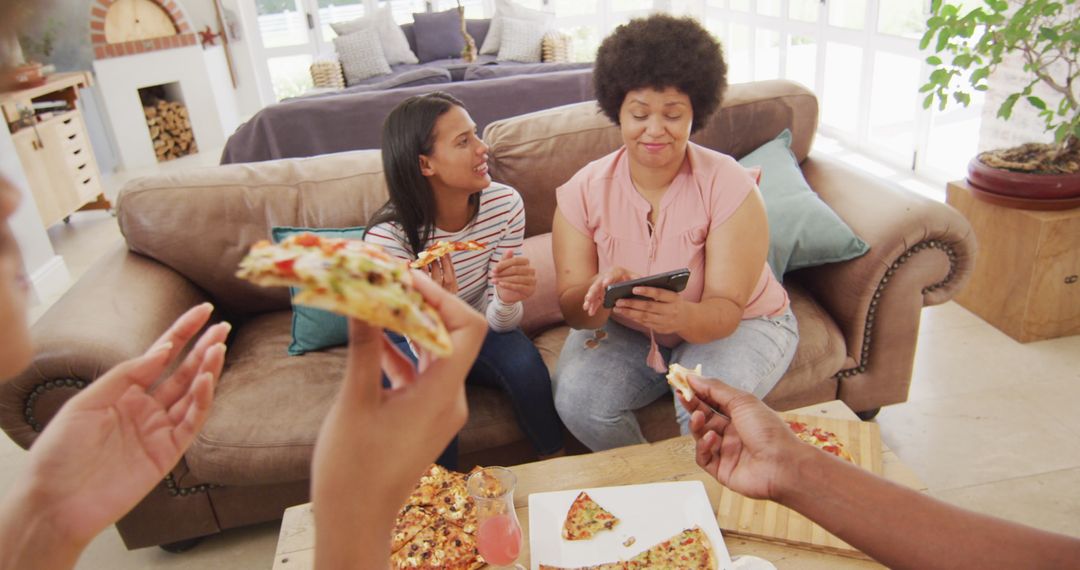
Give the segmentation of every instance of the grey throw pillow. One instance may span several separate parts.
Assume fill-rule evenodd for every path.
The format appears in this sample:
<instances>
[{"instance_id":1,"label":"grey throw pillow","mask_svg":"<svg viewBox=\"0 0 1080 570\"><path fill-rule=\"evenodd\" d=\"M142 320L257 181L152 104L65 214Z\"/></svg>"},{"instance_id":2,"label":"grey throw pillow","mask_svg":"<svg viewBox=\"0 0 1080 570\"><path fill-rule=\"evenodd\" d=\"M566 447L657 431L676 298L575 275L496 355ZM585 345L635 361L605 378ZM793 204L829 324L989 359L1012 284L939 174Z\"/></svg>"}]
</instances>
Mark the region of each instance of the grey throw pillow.
<instances>
[{"instance_id":1,"label":"grey throw pillow","mask_svg":"<svg viewBox=\"0 0 1080 570\"><path fill-rule=\"evenodd\" d=\"M361 80L378 75L390 74L391 70L385 57L377 34L360 31L336 38L333 41L341 63L346 85L352 85Z\"/></svg>"},{"instance_id":2,"label":"grey throw pillow","mask_svg":"<svg viewBox=\"0 0 1080 570\"><path fill-rule=\"evenodd\" d=\"M339 37L367 29L374 29L377 33L385 57L389 65L408 64L418 64L418 59L411 48L403 30L395 23L390 7L386 5L370 15L350 21L330 24L330 26Z\"/></svg>"},{"instance_id":3,"label":"grey throw pillow","mask_svg":"<svg viewBox=\"0 0 1080 570\"><path fill-rule=\"evenodd\" d=\"M439 59L458 58L465 46L464 38L461 33L461 19L456 7L442 12L432 13L413 13L414 20L413 27L416 38L418 57L421 63Z\"/></svg>"},{"instance_id":4,"label":"grey throw pillow","mask_svg":"<svg viewBox=\"0 0 1080 570\"><path fill-rule=\"evenodd\" d=\"M540 63L542 59L542 40L547 31L532 21L514 18L503 18L501 45L498 54L498 61L513 61L525 63Z\"/></svg>"}]
</instances>

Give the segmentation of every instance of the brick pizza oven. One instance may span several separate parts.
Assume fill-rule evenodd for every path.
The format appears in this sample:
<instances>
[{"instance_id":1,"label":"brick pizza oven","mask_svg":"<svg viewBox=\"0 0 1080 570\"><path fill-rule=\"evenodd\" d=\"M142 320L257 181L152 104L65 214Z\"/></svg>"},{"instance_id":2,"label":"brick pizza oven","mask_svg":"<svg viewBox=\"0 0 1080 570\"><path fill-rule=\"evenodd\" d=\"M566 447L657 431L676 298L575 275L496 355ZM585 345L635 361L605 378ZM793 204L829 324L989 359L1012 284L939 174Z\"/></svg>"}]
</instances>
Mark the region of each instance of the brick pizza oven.
<instances>
[{"instance_id":1,"label":"brick pizza oven","mask_svg":"<svg viewBox=\"0 0 1080 570\"><path fill-rule=\"evenodd\" d=\"M182 118L178 119L190 132L183 135L185 151L194 152L194 140L202 149L215 149L223 146L226 138L239 123L235 93L222 46L201 46L194 30L194 25L178 0L91 0L89 32L95 58L93 68L124 169L145 167L175 156L163 157L160 125L149 124L156 120L145 107L148 92L166 93ZM173 144L170 138L163 144Z\"/></svg>"}]
</instances>

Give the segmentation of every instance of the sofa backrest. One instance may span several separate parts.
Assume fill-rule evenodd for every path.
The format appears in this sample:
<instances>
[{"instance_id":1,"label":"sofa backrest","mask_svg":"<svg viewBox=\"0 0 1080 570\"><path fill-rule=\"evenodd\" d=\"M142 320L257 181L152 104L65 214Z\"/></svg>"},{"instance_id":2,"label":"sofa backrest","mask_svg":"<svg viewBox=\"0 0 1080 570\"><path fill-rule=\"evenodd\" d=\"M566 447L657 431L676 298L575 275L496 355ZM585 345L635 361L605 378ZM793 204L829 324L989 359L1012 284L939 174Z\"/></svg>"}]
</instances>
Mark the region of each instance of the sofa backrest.
<instances>
[{"instance_id":1,"label":"sofa backrest","mask_svg":"<svg viewBox=\"0 0 1080 570\"><path fill-rule=\"evenodd\" d=\"M121 190L117 205L119 226L131 250L167 265L206 291L218 307L232 314L251 314L290 307L287 289L258 287L234 277L238 263L254 242L269 238L271 226L340 228L365 225L372 214L388 199L379 151L368 150L304 159L296 159L178 171L132 180Z\"/></svg>"},{"instance_id":2,"label":"sofa backrest","mask_svg":"<svg viewBox=\"0 0 1080 570\"><path fill-rule=\"evenodd\" d=\"M376 149L380 147L382 123L391 110L403 100L411 96L440 89L459 98L467 107L480 132L491 122L535 111L593 99L592 70L582 69L478 81L467 81L370 92L350 93L312 98L299 98L266 107L238 128L227 140L221 159L222 164L263 161L284 158L313 156L359 149Z\"/></svg>"},{"instance_id":3,"label":"sofa backrest","mask_svg":"<svg viewBox=\"0 0 1080 570\"><path fill-rule=\"evenodd\" d=\"M513 186L522 194L526 207L526 237L549 232L556 205L554 191L583 166L617 149L622 143L619 129L602 114L594 100L493 122L485 129L483 138L490 147L490 171L494 179ZM792 149L800 162L807 157L817 127L818 107L815 95L800 84L788 81L775 80L732 85L727 90L720 111L711 118L708 125L691 137L694 142L739 158L772 139L787 127L793 134Z\"/></svg>"}]
</instances>

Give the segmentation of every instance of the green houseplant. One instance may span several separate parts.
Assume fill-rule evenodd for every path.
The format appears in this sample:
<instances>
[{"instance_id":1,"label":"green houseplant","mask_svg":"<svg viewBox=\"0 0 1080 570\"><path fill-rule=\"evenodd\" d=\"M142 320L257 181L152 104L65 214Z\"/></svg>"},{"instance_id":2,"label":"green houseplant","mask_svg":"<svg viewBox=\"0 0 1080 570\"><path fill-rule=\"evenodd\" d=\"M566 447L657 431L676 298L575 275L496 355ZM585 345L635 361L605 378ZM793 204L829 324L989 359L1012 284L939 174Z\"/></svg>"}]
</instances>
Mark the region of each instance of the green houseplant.
<instances>
[{"instance_id":1,"label":"green houseplant","mask_svg":"<svg viewBox=\"0 0 1080 570\"><path fill-rule=\"evenodd\" d=\"M1010 55L1018 56L1023 62L1024 85L1006 97L997 111L997 116L1005 120L1011 119L1016 104L1028 105L1036 110L1047 131L1054 134L1054 143L1032 143L980 153L969 166L969 182L985 191L1010 193L1023 198L1058 200L1057 207L1073 207L1061 200L1080 197L1080 68L1080 0L983 0L982 5L967 10L956 4L940 0L932 0L926 29L919 47L934 52L925 60L933 67L929 79L921 88L924 109L936 103L942 109L951 104L969 105L973 91L986 91L992 74ZM1038 84L1054 95L1045 99L1035 94ZM985 177L1001 179L986 182Z\"/></svg>"}]
</instances>

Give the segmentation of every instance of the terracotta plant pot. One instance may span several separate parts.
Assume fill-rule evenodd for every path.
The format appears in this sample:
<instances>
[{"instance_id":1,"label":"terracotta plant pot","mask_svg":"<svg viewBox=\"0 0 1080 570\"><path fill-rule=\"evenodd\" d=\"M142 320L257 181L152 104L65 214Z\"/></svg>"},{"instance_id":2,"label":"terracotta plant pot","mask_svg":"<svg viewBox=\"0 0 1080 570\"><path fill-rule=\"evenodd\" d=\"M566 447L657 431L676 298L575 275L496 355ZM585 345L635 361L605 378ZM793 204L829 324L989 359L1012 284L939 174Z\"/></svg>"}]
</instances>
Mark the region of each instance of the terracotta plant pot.
<instances>
[{"instance_id":1,"label":"terracotta plant pot","mask_svg":"<svg viewBox=\"0 0 1080 570\"><path fill-rule=\"evenodd\" d=\"M978 158L973 158L968 164L968 181L975 197L984 201L1007 207L1032 210L1060 210L1080 207L1080 174L1038 174L1018 172L990 167L981 162Z\"/></svg>"}]
</instances>

